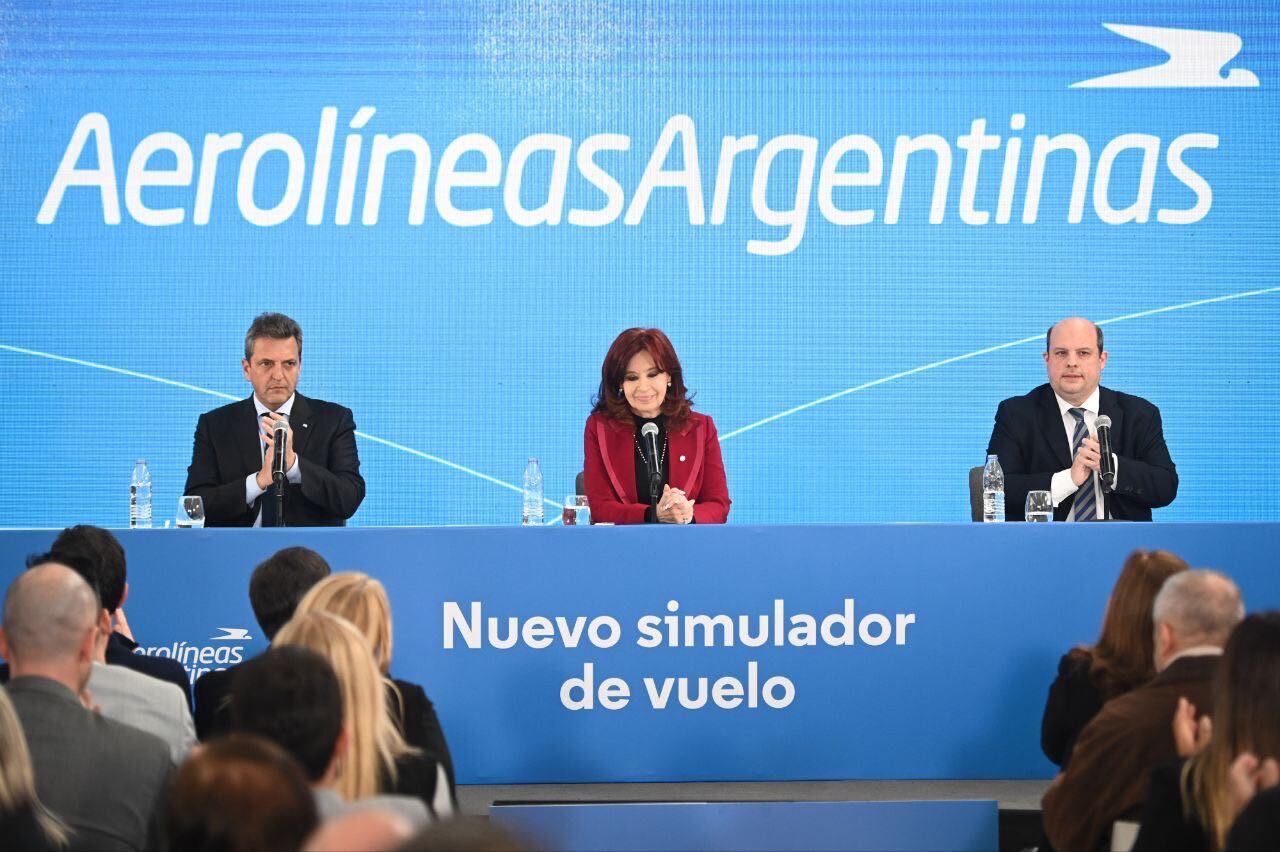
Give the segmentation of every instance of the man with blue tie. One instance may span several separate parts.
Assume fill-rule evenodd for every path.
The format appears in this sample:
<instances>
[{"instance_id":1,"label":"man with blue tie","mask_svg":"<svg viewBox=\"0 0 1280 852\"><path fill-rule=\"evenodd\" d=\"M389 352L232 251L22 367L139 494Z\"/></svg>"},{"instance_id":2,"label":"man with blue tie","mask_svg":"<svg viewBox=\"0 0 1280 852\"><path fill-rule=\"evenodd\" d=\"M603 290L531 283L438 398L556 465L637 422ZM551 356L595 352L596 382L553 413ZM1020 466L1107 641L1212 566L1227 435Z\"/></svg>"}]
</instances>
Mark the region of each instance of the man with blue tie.
<instances>
[{"instance_id":1,"label":"man with blue tie","mask_svg":"<svg viewBox=\"0 0 1280 852\"><path fill-rule=\"evenodd\" d=\"M1004 400L999 405L987 453L997 455L1005 475L1007 518L1022 521L1026 494L1033 489L1050 491L1057 521L1083 521L1107 519L1151 521L1152 509L1168 505L1175 499L1179 479L1165 442L1159 408L1142 398L1100 387L1099 381L1108 359L1101 328L1084 318L1072 317L1053 325L1047 333L1044 357L1049 381L1025 395ZM1104 488L1099 476L1101 457L1094 424L1103 415L1111 418L1111 446L1115 480L1111 489Z\"/></svg>"}]
</instances>

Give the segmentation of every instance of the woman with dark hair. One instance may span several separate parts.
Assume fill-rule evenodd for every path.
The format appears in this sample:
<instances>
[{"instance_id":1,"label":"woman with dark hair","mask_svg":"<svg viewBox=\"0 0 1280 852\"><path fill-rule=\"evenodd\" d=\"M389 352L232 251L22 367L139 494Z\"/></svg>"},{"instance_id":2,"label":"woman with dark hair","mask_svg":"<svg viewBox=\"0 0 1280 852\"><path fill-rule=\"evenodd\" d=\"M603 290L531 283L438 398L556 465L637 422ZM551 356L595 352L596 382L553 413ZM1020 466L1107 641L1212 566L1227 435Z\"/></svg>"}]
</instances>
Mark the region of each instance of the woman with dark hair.
<instances>
[{"instance_id":1,"label":"woman with dark hair","mask_svg":"<svg viewBox=\"0 0 1280 852\"><path fill-rule=\"evenodd\" d=\"M730 503L717 433L712 418L692 411L678 358L667 336L658 329L630 328L620 334L612 344L601 367L601 383L585 432L585 486L594 521L621 524L656 523L725 523ZM652 442L643 433L649 423L658 430Z\"/></svg>"},{"instance_id":2,"label":"woman with dark hair","mask_svg":"<svg viewBox=\"0 0 1280 852\"><path fill-rule=\"evenodd\" d=\"M1277 775L1274 761L1280 759L1280 610L1247 616L1235 629L1226 643L1214 684L1214 710L1211 726L1202 722L1198 731L1192 706L1181 700L1173 725L1180 753L1198 752L1183 763L1160 766L1152 772L1148 794L1134 850L1201 850L1223 852L1233 822L1249 800L1236 791L1242 766L1246 761Z\"/></svg>"},{"instance_id":3,"label":"woman with dark hair","mask_svg":"<svg viewBox=\"0 0 1280 852\"><path fill-rule=\"evenodd\" d=\"M1161 587L1170 576L1188 568L1186 561L1167 551L1134 550L1127 558L1107 604L1101 634L1094 645L1074 648L1061 658L1057 677L1050 688L1042 721L1042 750L1051 761L1065 768L1077 737L1106 701L1135 688L1154 676L1154 629L1151 606Z\"/></svg>"}]
</instances>

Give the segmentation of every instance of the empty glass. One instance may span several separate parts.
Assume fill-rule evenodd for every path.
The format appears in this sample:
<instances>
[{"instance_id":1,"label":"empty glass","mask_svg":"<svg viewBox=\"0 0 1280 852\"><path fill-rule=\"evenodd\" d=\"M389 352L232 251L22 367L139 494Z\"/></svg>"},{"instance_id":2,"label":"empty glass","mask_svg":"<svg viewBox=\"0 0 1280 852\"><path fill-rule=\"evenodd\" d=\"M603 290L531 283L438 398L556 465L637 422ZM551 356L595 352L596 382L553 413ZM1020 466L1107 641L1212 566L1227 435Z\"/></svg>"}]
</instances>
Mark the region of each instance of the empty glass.
<instances>
[{"instance_id":1,"label":"empty glass","mask_svg":"<svg viewBox=\"0 0 1280 852\"><path fill-rule=\"evenodd\" d=\"M1026 522L1050 522L1053 518L1053 506L1050 492L1043 490L1028 491L1024 514Z\"/></svg>"},{"instance_id":2,"label":"empty glass","mask_svg":"<svg viewBox=\"0 0 1280 852\"><path fill-rule=\"evenodd\" d=\"M205 524L205 516L203 502L201 496L185 495L179 498L176 524L177 528L203 528Z\"/></svg>"},{"instance_id":3,"label":"empty glass","mask_svg":"<svg viewBox=\"0 0 1280 852\"><path fill-rule=\"evenodd\" d=\"M569 495L565 499L562 515L562 522L564 526L577 525L591 525L590 509L587 497L583 495Z\"/></svg>"}]
</instances>

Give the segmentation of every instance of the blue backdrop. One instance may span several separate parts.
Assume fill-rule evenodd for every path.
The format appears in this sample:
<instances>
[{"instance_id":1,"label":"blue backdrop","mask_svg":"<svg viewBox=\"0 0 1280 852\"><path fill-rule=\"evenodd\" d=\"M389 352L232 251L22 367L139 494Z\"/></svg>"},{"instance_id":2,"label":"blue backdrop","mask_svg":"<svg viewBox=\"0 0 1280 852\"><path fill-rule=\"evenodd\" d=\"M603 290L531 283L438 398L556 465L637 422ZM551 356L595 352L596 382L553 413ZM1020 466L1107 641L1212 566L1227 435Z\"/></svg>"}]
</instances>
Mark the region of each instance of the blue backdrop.
<instances>
[{"instance_id":1,"label":"blue backdrop","mask_svg":"<svg viewBox=\"0 0 1280 852\"><path fill-rule=\"evenodd\" d=\"M996 402L1042 382L1041 335L1053 319L1080 312L1107 323L1107 383L1158 403L1183 487L1161 519L1277 519L1277 411L1280 235L1274 210L1280 151L1276 4L1179 2L913 3L332 2L271 4L6 2L0 20L0 232L5 246L1 295L0 525L124 524L132 460L146 456L155 475L158 518L170 516L184 479L197 414L249 391L240 374L241 336L256 312L281 309L299 319L307 335L301 390L354 408L369 494L354 524L517 523L520 497L511 490L531 453L542 457L550 500L569 492L582 462L581 431L607 344L627 325L660 325L674 338L698 406L719 425L737 523L963 519L966 469L981 462ZM1259 85L1210 86L1218 69L1162 88L1072 85L1162 62L1162 52L1104 27L1106 23L1232 32L1243 46L1227 67L1249 72ZM1085 153L1087 162L1064 150L1033 156L1041 136ZM464 227L456 211L492 210L491 222ZM373 163L386 160L379 205Z\"/></svg>"}]
</instances>

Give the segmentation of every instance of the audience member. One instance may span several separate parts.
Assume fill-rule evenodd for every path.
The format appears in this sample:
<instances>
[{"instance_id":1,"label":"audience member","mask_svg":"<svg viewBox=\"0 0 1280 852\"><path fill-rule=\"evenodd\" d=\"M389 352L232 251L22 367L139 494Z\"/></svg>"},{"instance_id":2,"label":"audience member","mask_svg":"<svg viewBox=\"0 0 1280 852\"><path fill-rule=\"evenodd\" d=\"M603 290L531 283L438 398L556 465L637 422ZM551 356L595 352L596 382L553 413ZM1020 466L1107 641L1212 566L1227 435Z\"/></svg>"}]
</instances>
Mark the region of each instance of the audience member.
<instances>
[{"instance_id":1,"label":"audience member","mask_svg":"<svg viewBox=\"0 0 1280 852\"><path fill-rule=\"evenodd\" d=\"M1177 757L1177 750L1169 722L1182 696L1206 713L1211 709L1211 681L1227 636L1244 615L1238 587L1222 574L1202 569L1177 572L1164 583L1153 604L1155 666L1158 673L1151 682L1108 702L1080 734L1068 764L1049 787L1042 802L1046 834L1054 847L1061 850L1092 850L1105 843L1115 820L1136 818L1145 798L1148 776L1152 768Z\"/></svg>"},{"instance_id":2,"label":"audience member","mask_svg":"<svg viewBox=\"0 0 1280 852\"><path fill-rule=\"evenodd\" d=\"M68 840L65 828L57 818L50 813L37 796L30 756L22 728L5 688L0 687L0 836L3 840L0 847L39 852L63 848Z\"/></svg>"},{"instance_id":3,"label":"audience member","mask_svg":"<svg viewBox=\"0 0 1280 852\"><path fill-rule=\"evenodd\" d=\"M1254 795L1232 825L1226 843L1226 852L1273 852L1280 847L1280 786L1273 785Z\"/></svg>"},{"instance_id":4,"label":"audience member","mask_svg":"<svg viewBox=\"0 0 1280 852\"><path fill-rule=\"evenodd\" d=\"M96 526L79 525L65 529L54 541L51 550L55 555L80 556L87 559L95 570L96 581L90 580L90 585L96 588L111 619L113 628L109 635L105 655L106 664L123 666L173 684L180 689L190 712L192 704L191 682L183 666L179 661L169 658L135 653L138 647L124 613L123 606L128 597L127 568L125 553L117 538L108 530Z\"/></svg>"},{"instance_id":5,"label":"audience member","mask_svg":"<svg viewBox=\"0 0 1280 852\"><path fill-rule=\"evenodd\" d=\"M12 677L7 690L26 734L39 799L72 830L74 846L108 850L126 850L155 847L155 838L150 834L161 792L172 767L168 749L158 738L90 711L81 701L90 674L99 637L97 596L83 578L62 564L44 564L23 573L9 586L4 603L0 651L10 662Z\"/></svg>"},{"instance_id":6,"label":"audience member","mask_svg":"<svg viewBox=\"0 0 1280 852\"><path fill-rule=\"evenodd\" d=\"M323 656L333 668L342 689L345 719L351 742L338 788L344 799L352 801L382 792L398 792L414 796L430 807L432 789L405 790L397 786L398 774L397 763L411 755L428 760L403 740L387 705L384 682L365 639L347 619L317 611L296 616L277 633L276 644L307 647Z\"/></svg>"},{"instance_id":7,"label":"audience member","mask_svg":"<svg viewBox=\"0 0 1280 852\"><path fill-rule=\"evenodd\" d=\"M450 752L433 705L420 685L388 677L392 659L393 633L391 609L384 587L378 580L359 572L342 572L328 577L316 584L299 603L297 613L324 611L346 618L360 630L370 645L377 665L387 683L388 701L395 721L408 744L419 749L428 760L412 756L397 762L396 792L411 792L432 788L431 808L436 817L446 817L456 810L456 797Z\"/></svg>"},{"instance_id":8,"label":"audience member","mask_svg":"<svg viewBox=\"0 0 1280 852\"><path fill-rule=\"evenodd\" d=\"M533 848L501 826L488 819L472 817L459 817L433 825L421 831L399 848L398 852L522 852Z\"/></svg>"},{"instance_id":9,"label":"audience member","mask_svg":"<svg viewBox=\"0 0 1280 852\"><path fill-rule=\"evenodd\" d=\"M296 546L282 549L257 566L250 579L249 599L260 628L268 642L292 616L299 601L315 583L329 575L330 567L320 554L306 547ZM204 673L195 683L196 714L195 719L196 733L202 741L229 730L229 715L226 701L231 689L232 674L236 666Z\"/></svg>"},{"instance_id":10,"label":"audience member","mask_svg":"<svg viewBox=\"0 0 1280 852\"><path fill-rule=\"evenodd\" d=\"M105 655L108 638L112 631L110 613L102 607L98 618L101 637L95 649L95 656L88 686L95 707L106 717L157 736L168 746L175 765L181 762L195 742L195 732L186 698L180 690L171 683L120 665L107 665ZM60 555L51 553L31 558L32 567L49 563L61 564L72 569L94 589L100 576L82 552L65 551Z\"/></svg>"},{"instance_id":11,"label":"audience member","mask_svg":"<svg viewBox=\"0 0 1280 852\"><path fill-rule=\"evenodd\" d=\"M1131 690L1151 679L1155 673L1154 662L1152 604L1164 581L1173 574L1189 568L1182 559L1167 551L1135 550L1126 560L1109 598L1103 619L1101 634L1094 645L1076 647L1061 658L1056 679L1050 688L1042 720L1041 745L1046 756L1054 763L1066 767L1077 736L1107 701Z\"/></svg>"},{"instance_id":12,"label":"audience member","mask_svg":"<svg viewBox=\"0 0 1280 852\"><path fill-rule=\"evenodd\" d=\"M1170 849L1223 851L1232 822L1246 804L1245 796L1236 795L1237 778L1249 782L1249 772L1275 774L1275 762L1280 756L1280 610L1248 617L1235 630L1227 642L1214 686L1214 713L1197 727L1192 706L1182 701L1174 718L1174 735L1184 756L1194 753L1187 761L1160 766L1153 772L1134 850L1159 850Z\"/></svg>"},{"instance_id":13,"label":"audience member","mask_svg":"<svg viewBox=\"0 0 1280 852\"><path fill-rule=\"evenodd\" d=\"M259 737L230 734L198 748L175 775L169 787L165 815L165 831L170 849L186 852L259 852L263 850L298 850L318 824L317 813L306 781L298 765L278 746Z\"/></svg>"},{"instance_id":14,"label":"audience member","mask_svg":"<svg viewBox=\"0 0 1280 852\"><path fill-rule=\"evenodd\" d=\"M404 818L382 810L363 810L344 814L325 821L304 846L305 852L381 852L399 849L403 843L413 836L413 830Z\"/></svg>"},{"instance_id":15,"label":"audience member","mask_svg":"<svg viewBox=\"0 0 1280 852\"><path fill-rule=\"evenodd\" d=\"M326 819L347 813L375 809L401 816L411 829L426 824L430 818L424 804L414 797L387 795L367 795L345 802L337 788L349 755L350 726L345 724L343 694L337 675L325 658L305 647L282 644L241 665L232 686L231 719L235 731L263 736L280 746L297 760L309 780L320 816Z\"/></svg>"}]
</instances>

